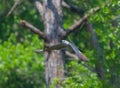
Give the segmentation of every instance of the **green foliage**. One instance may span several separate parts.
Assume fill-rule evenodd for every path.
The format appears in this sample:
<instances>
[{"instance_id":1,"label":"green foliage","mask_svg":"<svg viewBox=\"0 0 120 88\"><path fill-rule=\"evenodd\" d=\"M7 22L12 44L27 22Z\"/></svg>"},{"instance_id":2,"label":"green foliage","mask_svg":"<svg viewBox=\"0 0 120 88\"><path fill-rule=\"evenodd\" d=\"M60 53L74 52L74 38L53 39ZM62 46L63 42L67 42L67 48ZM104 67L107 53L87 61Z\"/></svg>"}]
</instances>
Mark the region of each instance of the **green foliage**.
<instances>
[{"instance_id":1,"label":"green foliage","mask_svg":"<svg viewBox=\"0 0 120 88\"><path fill-rule=\"evenodd\" d=\"M93 27L96 33L98 38L98 42L100 46L98 46L102 49L104 57L103 62L105 63L102 63L104 67L105 76L105 80L101 80L103 81L100 83L101 86L99 86L99 80L98 82L97 80L98 85L93 87L96 88L118 88L119 86L120 80L117 79L120 79L120 74L119 70L120 66L120 45L120 25L120 15L119 17L120 11L118 11L119 7L120 7L119 2L118 0L112 0L100 1L88 0L90 1L85 1L87 2L83 4L86 5L83 7L88 10L96 6L100 6L101 7L100 11L99 11L93 15L89 18L89 22L93 24ZM82 30L80 31L76 31L74 34L70 35L68 39L76 44L80 49L80 50L84 52L86 56L88 56L90 59L90 66L94 67L95 63L99 60L98 58L98 54L96 50L92 47L90 37L91 39L91 37L90 33L86 31L86 28L82 28ZM68 16L69 18L65 18L64 21L65 22L64 25L65 28L69 28L70 25L75 22L70 22L73 21L72 16L72 12L68 15ZM66 87L67 88L67 86L72 87L77 85L77 83L75 79L74 82L71 74L70 78L67 79L64 84L68 83ZM83 82L84 83L81 83L84 87L82 88L91 88L91 86L84 86L85 85L83 78L82 78ZM76 17L75 16L74 21L78 20L76 18L80 17L78 14L78 17ZM94 79L93 79L89 77L91 79L91 83L90 83L92 86L92 80L94 83ZM76 0L75 3L82 3L82 1L80 2ZM117 26L113 26L114 22L118 25ZM81 77L81 74L80 76L76 75L74 76L78 76L77 79ZM77 72L77 71L72 69L73 72ZM80 86L75 88L78 88L82 86L79 85ZM72 17L69 17L69 15L70 15ZM86 75L82 76L83 77L86 77L84 76ZM69 21L68 21L69 19L71 20ZM79 71L78 74L80 74ZM87 77L86 80L88 79ZM93 74L92 72L91 74ZM96 77L95 75L94 77ZM102 83L102 85L101 84Z\"/></svg>"},{"instance_id":2,"label":"green foliage","mask_svg":"<svg viewBox=\"0 0 120 88\"><path fill-rule=\"evenodd\" d=\"M32 36L32 40L30 41L26 40L22 43L24 44L18 43L16 43L16 40L15 35L12 34L10 38L6 41L0 44L0 75L0 84L2 88L34 88L39 88L44 87L44 75L43 73L44 71L43 65L44 66L43 60L44 62L43 55L41 54L37 54L34 52L37 48L41 48L43 44L41 43L44 41L39 40L37 36Z\"/></svg>"},{"instance_id":3,"label":"green foliage","mask_svg":"<svg viewBox=\"0 0 120 88\"><path fill-rule=\"evenodd\" d=\"M68 72L67 70L68 73L67 74L68 76L63 83L63 85L64 87L62 88L100 88L102 84L101 83L96 74L97 73L95 73L91 71L89 70L91 69L88 69L81 64L74 61L71 61L67 66Z\"/></svg>"},{"instance_id":4,"label":"green foliage","mask_svg":"<svg viewBox=\"0 0 120 88\"><path fill-rule=\"evenodd\" d=\"M13 5L16 0L0 0L0 35L0 87L3 88L44 88L45 86L44 73L44 63L43 54L36 54L34 51L39 48L43 48L43 41L42 41L36 36L32 34L24 28L23 28L19 25L20 21L24 19L28 21L32 24L39 28L43 31L44 27L42 22L35 8L32 0L20 0L21 2L9 17L5 17L10 9ZM104 67L105 78L103 80L99 79L96 73L91 71L82 65L82 64L75 61L68 61L65 66L66 68L65 72L67 72L66 77L62 84L64 88L115 88L119 88L120 80L120 41L120 15L119 17L120 11L120 1L116 0L69 0L67 1L78 6L86 10L85 13L91 9L97 6L101 8L98 12L94 13L90 17L88 20L92 25L93 23L93 27L97 35L99 44L101 49L102 49L104 58L103 59L104 63L102 63ZM85 27L83 27L81 31L80 28L74 33L69 36L68 39L77 45L80 50L84 52L85 55L89 58L90 62L88 63L87 63L90 67L95 68L95 64L101 59L98 59L98 54L91 44L91 35L88 31L87 32ZM63 26L64 28L68 28L74 23L82 17L78 14L73 12L67 9L63 9ZM53 86L50 87L54 88L55 83L57 85L58 79L56 78L53 83ZM118 17L115 22L117 22L117 26L113 25L115 17Z\"/></svg>"}]
</instances>

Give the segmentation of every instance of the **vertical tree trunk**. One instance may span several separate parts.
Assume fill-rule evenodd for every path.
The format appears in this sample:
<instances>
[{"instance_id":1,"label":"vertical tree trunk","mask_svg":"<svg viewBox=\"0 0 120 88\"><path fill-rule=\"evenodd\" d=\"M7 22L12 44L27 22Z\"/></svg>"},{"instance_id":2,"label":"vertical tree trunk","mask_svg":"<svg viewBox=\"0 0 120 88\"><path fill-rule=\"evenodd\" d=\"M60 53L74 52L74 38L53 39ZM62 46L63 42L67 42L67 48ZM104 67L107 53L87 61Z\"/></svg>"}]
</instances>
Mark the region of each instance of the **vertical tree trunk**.
<instances>
[{"instance_id":1,"label":"vertical tree trunk","mask_svg":"<svg viewBox=\"0 0 120 88\"><path fill-rule=\"evenodd\" d=\"M45 31L44 32L46 37L45 44L45 48L48 47L61 43L61 38L63 30L62 27L62 21L61 14L62 16L61 4L61 0L44 0L44 15L43 13L44 17L44 18ZM64 56L62 51L60 50L52 50L54 51L46 52L45 51L46 64L45 62L46 66L45 72L46 78L47 88L49 88L51 83L55 81L53 80L57 78L58 79L58 83L57 83L55 88L61 88L60 83L64 76L64 62L63 58Z\"/></svg>"},{"instance_id":2,"label":"vertical tree trunk","mask_svg":"<svg viewBox=\"0 0 120 88\"><path fill-rule=\"evenodd\" d=\"M35 5L39 13L43 19L45 28L44 33L42 32L37 28L24 20L21 21L21 24L25 27L29 28L29 30L40 36L43 40L44 38L45 45L44 50L42 50L43 51L45 51L44 54L45 56L46 61L45 64L45 72L47 88L50 88L50 86L54 81L54 79L58 79L56 84L55 83L54 88L61 88L61 81L63 80L64 76L64 52L61 50L56 50L46 51L45 50L49 50L50 49L45 49L63 42L62 39L66 37L71 33L75 31L78 27L80 27L83 23L94 11L98 11L99 9L99 7L94 8L89 11L89 14L84 15L78 22L74 24L66 31L62 28L62 12L61 5L63 0L43 0L43 3L39 2L39 0L34 0ZM79 58L84 60L85 62L85 55L83 58L83 54L77 49L76 48L73 44L67 42L67 43L64 44L70 45L73 50L74 50L76 54Z\"/></svg>"}]
</instances>

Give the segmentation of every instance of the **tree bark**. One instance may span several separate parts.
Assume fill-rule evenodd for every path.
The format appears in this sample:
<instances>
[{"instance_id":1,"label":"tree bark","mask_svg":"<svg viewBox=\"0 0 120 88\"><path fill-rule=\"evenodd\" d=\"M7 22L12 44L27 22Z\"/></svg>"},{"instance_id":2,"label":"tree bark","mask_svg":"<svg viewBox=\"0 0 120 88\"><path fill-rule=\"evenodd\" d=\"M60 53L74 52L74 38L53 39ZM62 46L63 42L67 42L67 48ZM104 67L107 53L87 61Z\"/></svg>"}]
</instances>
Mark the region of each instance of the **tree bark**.
<instances>
[{"instance_id":1,"label":"tree bark","mask_svg":"<svg viewBox=\"0 0 120 88\"><path fill-rule=\"evenodd\" d=\"M55 88L62 88L61 83L64 78L64 51L60 50L54 50L46 51L49 50L52 45L53 48L53 46L61 44L64 38L68 36L70 33L74 32L74 30L83 24L83 23L94 11L98 11L99 9L99 7L94 8L89 11L88 14L84 15L77 23L73 25L66 31L63 29L62 24L62 1L64 0L43 0L42 4L39 0L34 0L35 6L41 16L44 23L44 28L45 26L44 33L37 28L32 25L26 21L25 20L21 21L21 24L25 27L29 28L29 30L40 36L43 40L44 38L44 49L41 51L44 51L45 61L45 69L46 87L49 88L50 88L52 84L54 87ZM67 45L71 46L71 47L75 52L77 56L85 61L86 61L85 59L86 57L73 45L67 43Z\"/></svg>"},{"instance_id":2,"label":"tree bark","mask_svg":"<svg viewBox=\"0 0 120 88\"><path fill-rule=\"evenodd\" d=\"M61 0L44 0L43 4L44 8L44 12L43 14L45 29L44 33L46 38L45 43L45 48L61 43L61 37L64 31L63 32L62 24L62 20L61 16L62 16L61 4ZM58 81L55 86L54 88L61 88L61 85L60 84L64 76L64 55L62 51L60 50L53 50L49 52L46 51L44 54L44 55L46 59L45 63L46 67L45 69L46 81L47 88L49 88L52 83L53 81L54 83L54 79L58 79Z\"/></svg>"}]
</instances>

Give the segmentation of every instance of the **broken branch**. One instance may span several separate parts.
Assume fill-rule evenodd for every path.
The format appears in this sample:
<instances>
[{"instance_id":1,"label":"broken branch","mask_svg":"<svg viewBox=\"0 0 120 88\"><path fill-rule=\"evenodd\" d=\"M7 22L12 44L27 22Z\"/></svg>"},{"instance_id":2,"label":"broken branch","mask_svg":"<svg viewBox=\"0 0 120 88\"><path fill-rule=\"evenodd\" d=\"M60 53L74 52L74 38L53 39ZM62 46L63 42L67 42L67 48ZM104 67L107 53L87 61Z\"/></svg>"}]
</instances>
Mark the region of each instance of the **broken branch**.
<instances>
[{"instance_id":1,"label":"broken branch","mask_svg":"<svg viewBox=\"0 0 120 88\"><path fill-rule=\"evenodd\" d=\"M78 59L77 55L74 54L68 51L65 51L65 54L70 57L75 59L78 60ZM42 53L46 51L42 49L41 49L35 50L36 53ZM49 50L48 49L48 51L49 51Z\"/></svg>"},{"instance_id":2,"label":"broken branch","mask_svg":"<svg viewBox=\"0 0 120 88\"><path fill-rule=\"evenodd\" d=\"M71 11L79 13L81 15L85 14L84 13L84 9L81 8L77 6L70 3L67 3L69 2L65 0L63 1L62 2L62 6L66 8L71 10Z\"/></svg>"},{"instance_id":3,"label":"broken branch","mask_svg":"<svg viewBox=\"0 0 120 88\"><path fill-rule=\"evenodd\" d=\"M38 0L34 0L35 6L41 16L43 16L43 6Z\"/></svg>"},{"instance_id":4,"label":"broken branch","mask_svg":"<svg viewBox=\"0 0 120 88\"><path fill-rule=\"evenodd\" d=\"M22 20L21 23L22 26L27 28L34 33L39 35L41 38L45 39L43 32L42 32L37 28L28 22L24 20Z\"/></svg>"},{"instance_id":5,"label":"broken branch","mask_svg":"<svg viewBox=\"0 0 120 88\"><path fill-rule=\"evenodd\" d=\"M92 9L87 13L89 14L84 15L81 19L71 26L66 32L65 36L64 37L68 36L69 34L75 31L78 27L82 26L89 16L100 9L101 8L97 7Z\"/></svg>"},{"instance_id":6,"label":"broken branch","mask_svg":"<svg viewBox=\"0 0 120 88\"><path fill-rule=\"evenodd\" d=\"M7 17L13 12L20 2L19 0L17 1L16 1L6 16Z\"/></svg>"}]
</instances>

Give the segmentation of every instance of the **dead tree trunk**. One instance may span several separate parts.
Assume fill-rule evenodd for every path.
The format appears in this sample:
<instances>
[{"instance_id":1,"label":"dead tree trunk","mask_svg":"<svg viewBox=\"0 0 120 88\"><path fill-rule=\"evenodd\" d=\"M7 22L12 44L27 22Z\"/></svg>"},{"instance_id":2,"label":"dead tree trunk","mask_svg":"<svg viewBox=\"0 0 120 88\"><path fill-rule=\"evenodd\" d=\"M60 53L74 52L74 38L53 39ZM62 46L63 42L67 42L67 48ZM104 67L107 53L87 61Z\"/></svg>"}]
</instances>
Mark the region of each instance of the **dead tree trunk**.
<instances>
[{"instance_id":1,"label":"dead tree trunk","mask_svg":"<svg viewBox=\"0 0 120 88\"><path fill-rule=\"evenodd\" d=\"M45 0L44 2L45 10L44 8L45 13L44 16L45 32L44 32L46 37L45 44L46 45L48 45L44 47L49 47L60 43L61 41L61 35L62 27L61 12L62 14L61 9L61 0ZM46 83L48 88L49 88L51 83L55 81L53 80L57 78L59 80L57 84L56 83L56 88L60 88L60 84L59 84L61 80L62 78L63 80L64 74L64 59L63 61L64 56L61 50L52 50L54 51L46 52L45 51L46 65L45 71L46 79Z\"/></svg>"},{"instance_id":2,"label":"dead tree trunk","mask_svg":"<svg viewBox=\"0 0 120 88\"><path fill-rule=\"evenodd\" d=\"M62 20L61 16L62 16L61 4L61 0L44 0L44 21L45 29L44 33L46 38L45 43L45 48L48 47L53 46L57 44L60 44L61 42L61 37L63 33L62 24ZM64 76L64 59L63 61L64 56L62 51L60 50L52 50L54 51L46 52L45 53L46 65L45 69L46 83L48 88L49 88L51 83L54 82L54 79L58 78L58 83L56 84L56 88L61 88L60 85L60 83Z\"/></svg>"},{"instance_id":3,"label":"dead tree trunk","mask_svg":"<svg viewBox=\"0 0 120 88\"><path fill-rule=\"evenodd\" d=\"M23 19L21 23L22 25L23 26L29 28L30 30L38 35L43 39L44 39L44 45L45 43L44 49L45 63L45 72L46 84L47 88L50 88L50 86L54 81L54 79L57 79L57 83L54 86L54 88L61 88L60 82L64 79L64 52L62 50L56 49L58 50L52 49L54 50L49 50L49 48L58 44L62 44L62 39L63 39L69 35L69 34L73 32L84 23L84 22L94 11L98 11L99 9L99 7L94 8L89 11L87 15L86 13L79 21L74 24L66 31L63 29L62 24L62 11L61 7L63 0L43 0L43 3L39 2L38 0L34 0L35 5L43 20L45 28L44 31L44 33L40 31L41 30L37 28L32 25ZM78 56L80 58L82 58L82 60L86 61L86 57L72 44L68 42L64 41L64 45L66 42L66 45L70 45L71 47L75 52Z\"/></svg>"}]
</instances>

